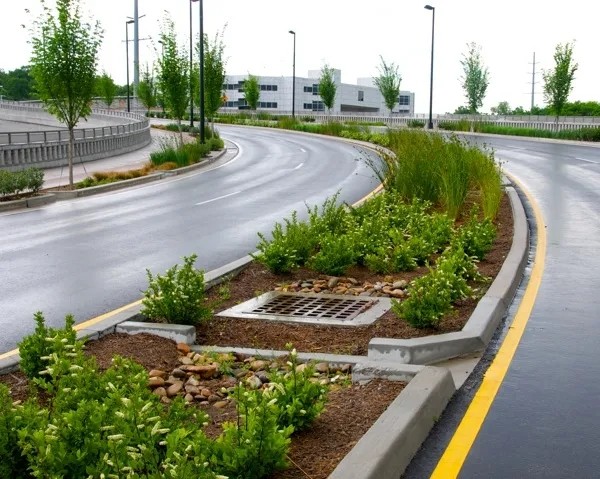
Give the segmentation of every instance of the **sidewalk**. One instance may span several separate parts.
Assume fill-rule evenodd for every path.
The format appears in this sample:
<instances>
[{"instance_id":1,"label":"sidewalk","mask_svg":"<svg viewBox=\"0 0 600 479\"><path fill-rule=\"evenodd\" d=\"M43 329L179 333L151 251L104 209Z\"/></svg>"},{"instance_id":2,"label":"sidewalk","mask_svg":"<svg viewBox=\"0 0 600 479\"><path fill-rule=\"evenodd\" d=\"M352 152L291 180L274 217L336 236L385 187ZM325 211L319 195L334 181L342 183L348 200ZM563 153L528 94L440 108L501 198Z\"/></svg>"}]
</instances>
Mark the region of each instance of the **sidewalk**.
<instances>
[{"instance_id":1,"label":"sidewalk","mask_svg":"<svg viewBox=\"0 0 600 479\"><path fill-rule=\"evenodd\" d=\"M175 134L163 130L151 129L152 140L150 144L138 150L104 159L86 162L74 162L73 169L74 182L81 181L95 172L102 171L124 171L141 168L149 161L150 155L154 151L159 150L164 139L172 136ZM44 169L44 183L43 188L53 188L69 184L69 170L67 166Z\"/></svg>"}]
</instances>

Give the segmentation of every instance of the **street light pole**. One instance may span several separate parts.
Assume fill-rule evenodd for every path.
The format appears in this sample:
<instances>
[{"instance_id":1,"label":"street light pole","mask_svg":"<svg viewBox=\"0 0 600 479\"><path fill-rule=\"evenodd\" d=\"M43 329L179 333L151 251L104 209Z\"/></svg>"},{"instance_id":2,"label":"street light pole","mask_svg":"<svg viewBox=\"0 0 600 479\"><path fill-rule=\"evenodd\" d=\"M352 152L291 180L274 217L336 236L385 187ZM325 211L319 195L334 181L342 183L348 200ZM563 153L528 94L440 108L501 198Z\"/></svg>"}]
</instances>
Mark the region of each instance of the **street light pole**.
<instances>
[{"instance_id":1,"label":"street light pole","mask_svg":"<svg viewBox=\"0 0 600 479\"><path fill-rule=\"evenodd\" d=\"M199 54L200 58L199 69L200 91L200 129L200 142L205 143L205 130L204 105L205 101L204 96L204 42L203 19L203 0L199 0L199 35L200 39L199 46Z\"/></svg>"},{"instance_id":2,"label":"street light pole","mask_svg":"<svg viewBox=\"0 0 600 479\"><path fill-rule=\"evenodd\" d=\"M430 85L430 94L429 117L428 128L433 129L432 109L433 93L433 78L434 56L434 41L435 19L435 7L429 5L425 5L425 9L432 11L432 29L431 52L431 62Z\"/></svg>"},{"instance_id":3,"label":"street light pole","mask_svg":"<svg viewBox=\"0 0 600 479\"><path fill-rule=\"evenodd\" d=\"M292 94L292 119L295 119L295 63L296 41L296 35L295 31L291 30L288 32L293 35L293 73Z\"/></svg>"},{"instance_id":4,"label":"street light pole","mask_svg":"<svg viewBox=\"0 0 600 479\"><path fill-rule=\"evenodd\" d=\"M189 68L190 68L189 80L190 86L190 127L194 127L194 122L193 117L194 113L193 102L193 85L191 80L192 76L193 68L193 40L192 17L192 3L196 0L190 0L189 5L189 34L190 38L189 43L190 51L189 56L190 64Z\"/></svg>"},{"instance_id":5,"label":"street light pole","mask_svg":"<svg viewBox=\"0 0 600 479\"><path fill-rule=\"evenodd\" d=\"M127 111L130 112L130 91L129 68L129 46L128 29L128 25L134 23L134 20L127 20L126 23L126 61L127 65L126 70L127 92Z\"/></svg>"}]
</instances>

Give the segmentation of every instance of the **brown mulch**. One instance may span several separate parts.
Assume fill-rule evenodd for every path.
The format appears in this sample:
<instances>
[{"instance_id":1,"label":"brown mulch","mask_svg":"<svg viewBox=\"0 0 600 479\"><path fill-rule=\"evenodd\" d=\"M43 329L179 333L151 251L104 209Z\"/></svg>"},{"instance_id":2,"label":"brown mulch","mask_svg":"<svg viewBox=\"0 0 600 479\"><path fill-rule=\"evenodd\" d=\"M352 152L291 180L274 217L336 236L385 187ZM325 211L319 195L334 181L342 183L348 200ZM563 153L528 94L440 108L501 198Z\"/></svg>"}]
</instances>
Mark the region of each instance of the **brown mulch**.
<instances>
[{"instance_id":1,"label":"brown mulch","mask_svg":"<svg viewBox=\"0 0 600 479\"><path fill-rule=\"evenodd\" d=\"M405 383L380 380L374 380L365 385L353 384L347 387L336 386L329 394L326 409L310 429L293 435L289 456L290 468L272 475L270 479L289 479L300 478L325 479L398 395L404 387ZM156 369L168 370L179 365L174 341L146 334L130 335L122 334L109 334L98 340L90 341L86 344L86 352L95 357L100 367L104 369L110 366L113 355L118 354L135 360L144 365L147 370ZM220 431L220 426L223 421L233 421L236 417L235 406L232 401L226 408L218 409L211 406L201 406L211 417L206 433L215 437ZM22 372L0 375L0 382L10 387L13 400L25 400L28 394L29 386ZM227 378L205 382L205 386L215 390L221 385L230 386Z\"/></svg>"},{"instance_id":2,"label":"brown mulch","mask_svg":"<svg viewBox=\"0 0 600 479\"><path fill-rule=\"evenodd\" d=\"M468 319L476 305L476 300L468 299L457 305L453 314L444 319L437 330L418 330L409 326L389 311L372 325L360 327L315 326L303 324L266 323L262 321L224 318L213 316L208 322L197 329L198 344L226 346L241 346L271 349L284 349L287 342L291 343L300 351L366 354L368 342L372 337L408 338L460 330ZM310 430L294 434L289 455L290 469L273 475L271 479L326 478L343 458L366 432L404 387L403 383L375 380L365 385L355 384L331 391L326 409ZM110 334L98 340L87 342L86 351L95 356L101 369L109 368L113 355L118 354L133 359L149 370L154 368L168 370L178 365L178 355L173 341L145 334L130 336L123 334ZM302 269L289 275L273 275L258 263L254 263L226 284L228 299L224 300L218 286L208 292L208 300L220 311L273 289L283 283L319 277L314 272ZM478 266L482 275L494 278L500 269L512 243L512 215L509 201L505 194L497 220L498 234L492 250ZM18 372L0 376L0 382L10 387L13 400L25 399L29 391L28 381L22 373ZM207 433L218 434L222 421L235 419L235 407L231 404L222 410L203 406L210 417ZM383 276L375 275L363 268L353 268L346 274L362 282L369 281L373 283L383 280ZM410 280L427 271L424 267L413 272L393 275L394 280Z\"/></svg>"},{"instance_id":3,"label":"brown mulch","mask_svg":"<svg viewBox=\"0 0 600 479\"><path fill-rule=\"evenodd\" d=\"M294 323L267 322L253 319L238 319L215 316L197 327L197 344L284 350L287 343L292 343L299 351L362 355L366 355L369 341L373 338L412 338L461 330L477 305L477 299L468 298L456 304L452 313L444 317L436 329L416 329L398 318L390 310L373 324L359 327L343 326L314 325ZM207 296L210 304L216 305L214 311L219 312L264 293L274 290L278 286L299 280L312 279L323 276L306 269L299 269L291 274L275 275L260 263L254 262L242 272L223 286L228 290L229 299L223 300L218 287L210 289ZM504 195L496 222L498 233L492 249L478 265L481 274L492 279L497 275L511 247L513 231L512 211L508 197ZM352 267L345 276L354 278L361 282L368 281L373 284L384 279L384 275L377 275L362 267ZM392 279L409 281L428 272L424 266L412 272L394 274ZM473 285L482 294L490 283Z\"/></svg>"}]
</instances>

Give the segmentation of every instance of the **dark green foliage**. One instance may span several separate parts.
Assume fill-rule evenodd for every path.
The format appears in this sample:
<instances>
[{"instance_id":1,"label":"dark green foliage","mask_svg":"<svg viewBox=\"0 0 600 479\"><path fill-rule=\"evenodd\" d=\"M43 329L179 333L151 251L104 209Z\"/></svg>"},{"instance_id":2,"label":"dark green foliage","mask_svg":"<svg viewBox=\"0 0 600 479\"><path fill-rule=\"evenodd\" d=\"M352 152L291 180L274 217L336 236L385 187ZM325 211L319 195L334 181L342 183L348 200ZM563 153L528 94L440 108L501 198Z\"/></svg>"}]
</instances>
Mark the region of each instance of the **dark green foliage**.
<instances>
[{"instance_id":1,"label":"dark green foliage","mask_svg":"<svg viewBox=\"0 0 600 479\"><path fill-rule=\"evenodd\" d=\"M18 420L16 412L12 405L12 401L8 389L5 385L0 383L0 478L5 478L18 479L30 477L27 473L27 465L25 459L21 456L21 452L18 446Z\"/></svg>"},{"instance_id":2,"label":"dark green foliage","mask_svg":"<svg viewBox=\"0 0 600 479\"><path fill-rule=\"evenodd\" d=\"M5 196L16 195L20 193L28 191L35 194L40 190L43 185L44 177L44 171L38 168L31 167L24 170L13 172L5 170L0 170L0 196Z\"/></svg>"},{"instance_id":3,"label":"dark green foliage","mask_svg":"<svg viewBox=\"0 0 600 479\"><path fill-rule=\"evenodd\" d=\"M492 247L496 234L496 228L489 218L480 219L475 208L471 214L469 221L458 230L452 242L453 244L462 248L467 255L482 260Z\"/></svg>"},{"instance_id":4,"label":"dark green foliage","mask_svg":"<svg viewBox=\"0 0 600 479\"><path fill-rule=\"evenodd\" d=\"M340 276L344 274L347 269L355 263L356 257L352 238L348 235L337 235L331 233L319 237L319 250L311 258L309 262L310 267L316 271L327 275Z\"/></svg>"},{"instance_id":5,"label":"dark green foliage","mask_svg":"<svg viewBox=\"0 0 600 479\"><path fill-rule=\"evenodd\" d=\"M422 128L425 126L425 122L421 120L413 119L411 119L407 121L407 126L411 128Z\"/></svg>"}]
</instances>

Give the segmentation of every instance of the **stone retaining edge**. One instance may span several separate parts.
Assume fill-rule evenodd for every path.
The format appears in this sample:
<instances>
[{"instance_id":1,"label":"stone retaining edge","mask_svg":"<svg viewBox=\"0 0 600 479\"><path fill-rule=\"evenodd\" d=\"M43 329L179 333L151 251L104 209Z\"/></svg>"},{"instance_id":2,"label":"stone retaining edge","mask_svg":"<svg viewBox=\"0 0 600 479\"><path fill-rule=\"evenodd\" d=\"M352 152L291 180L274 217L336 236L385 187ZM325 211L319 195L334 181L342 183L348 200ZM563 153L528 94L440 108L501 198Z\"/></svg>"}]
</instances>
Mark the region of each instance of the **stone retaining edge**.
<instances>
[{"instance_id":1,"label":"stone retaining edge","mask_svg":"<svg viewBox=\"0 0 600 479\"><path fill-rule=\"evenodd\" d=\"M462 331L418 338L405 339L374 338L369 342L368 357L375 360L397 361L407 364L430 364L473 352L483 350L489 341L509 306L521 281L528 257L529 243L529 231L525 212L515 187L506 187L512 207L514 228L512 246L496 278L484 296L479 302Z\"/></svg>"}]
</instances>

